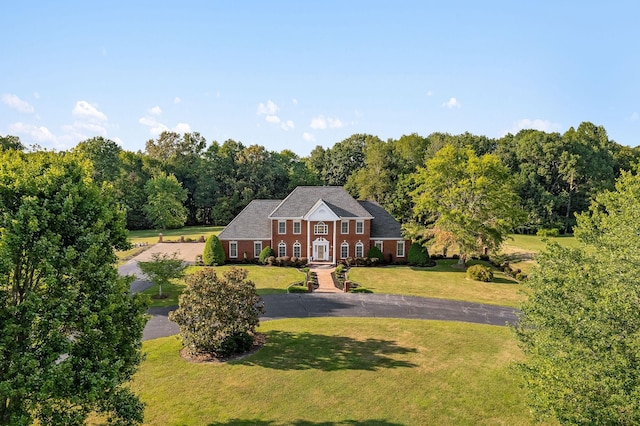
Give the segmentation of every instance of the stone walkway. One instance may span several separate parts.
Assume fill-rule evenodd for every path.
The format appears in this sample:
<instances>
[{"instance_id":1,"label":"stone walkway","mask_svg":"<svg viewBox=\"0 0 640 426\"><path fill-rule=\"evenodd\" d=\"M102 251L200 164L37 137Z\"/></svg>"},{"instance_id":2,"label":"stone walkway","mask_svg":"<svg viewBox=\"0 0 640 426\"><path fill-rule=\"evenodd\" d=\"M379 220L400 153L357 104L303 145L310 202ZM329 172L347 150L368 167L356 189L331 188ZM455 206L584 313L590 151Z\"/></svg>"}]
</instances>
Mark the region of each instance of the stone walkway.
<instances>
[{"instance_id":1,"label":"stone walkway","mask_svg":"<svg viewBox=\"0 0 640 426\"><path fill-rule=\"evenodd\" d=\"M334 286L333 280L330 274L335 271L334 267L330 265L313 265L309 268L311 272L315 272L317 276L318 282L319 287L313 293L341 293L342 291Z\"/></svg>"}]
</instances>

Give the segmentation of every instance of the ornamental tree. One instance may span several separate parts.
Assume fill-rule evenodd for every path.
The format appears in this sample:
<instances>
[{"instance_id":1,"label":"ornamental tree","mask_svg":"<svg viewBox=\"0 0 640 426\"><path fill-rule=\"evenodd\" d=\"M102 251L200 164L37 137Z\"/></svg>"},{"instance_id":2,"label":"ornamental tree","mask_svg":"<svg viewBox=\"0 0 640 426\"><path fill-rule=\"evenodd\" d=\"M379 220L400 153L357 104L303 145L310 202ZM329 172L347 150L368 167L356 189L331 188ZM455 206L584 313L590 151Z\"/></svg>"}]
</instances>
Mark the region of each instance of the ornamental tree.
<instances>
[{"instance_id":1,"label":"ornamental tree","mask_svg":"<svg viewBox=\"0 0 640 426\"><path fill-rule=\"evenodd\" d=\"M162 297L162 285L169 284L171 279L179 278L183 276L186 265L183 260L178 258L176 251L170 255L166 253L154 253L151 257L151 261L142 262L138 262L138 265L143 273L155 284L159 286L159 297Z\"/></svg>"},{"instance_id":2,"label":"ornamental tree","mask_svg":"<svg viewBox=\"0 0 640 426\"><path fill-rule=\"evenodd\" d=\"M179 325L183 344L191 354L210 354L220 357L247 351L252 347L255 330L259 323L259 315L264 312L263 304L252 281L246 279L248 273L247 269L232 268L220 276L211 268L206 268L186 277L186 288L179 298L179 307L168 317Z\"/></svg>"},{"instance_id":3,"label":"ornamental tree","mask_svg":"<svg viewBox=\"0 0 640 426\"><path fill-rule=\"evenodd\" d=\"M11 150L0 154L0 423L13 425L40 424L81 424L91 412L96 412L117 423L127 424L140 423L143 418L143 405L127 385L142 359L140 348L145 319L146 302L141 296L129 294L130 278L119 277L114 250L128 248L123 211L116 204L109 186L98 187L91 179L91 163L74 154L46 152L24 153Z\"/></svg>"},{"instance_id":4,"label":"ornamental tree","mask_svg":"<svg viewBox=\"0 0 640 426\"><path fill-rule=\"evenodd\" d=\"M210 235L206 240L203 252L203 261L204 265L209 266L217 266L225 264L225 254L224 249L220 240L216 235Z\"/></svg>"},{"instance_id":5,"label":"ornamental tree","mask_svg":"<svg viewBox=\"0 0 640 426\"><path fill-rule=\"evenodd\" d=\"M587 245L573 249L563 248L556 244L548 246L537 258L539 265L526 283L528 298L522 305L520 320L515 330L526 359L519 365L524 377L529 403L540 417L553 417L565 424L640 424L640 316L637 311L640 298L640 240L640 177L624 172L617 182L615 191L606 191L597 196L588 213L579 215L575 236Z\"/></svg>"}]
</instances>

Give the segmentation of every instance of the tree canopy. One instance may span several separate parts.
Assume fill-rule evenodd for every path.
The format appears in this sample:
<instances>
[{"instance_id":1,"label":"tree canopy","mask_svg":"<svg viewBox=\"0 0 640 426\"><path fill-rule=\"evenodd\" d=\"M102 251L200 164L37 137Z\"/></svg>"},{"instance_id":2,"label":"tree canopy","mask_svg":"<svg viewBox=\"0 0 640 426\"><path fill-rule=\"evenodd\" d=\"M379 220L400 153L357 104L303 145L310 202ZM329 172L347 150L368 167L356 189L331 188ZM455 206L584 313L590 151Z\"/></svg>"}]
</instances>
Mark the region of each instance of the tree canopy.
<instances>
[{"instance_id":1,"label":"tree canopy","mask_svg":"<svg viewBox=\"0 0 640 426\"><path fill-rule=\"evenodd\" d=\"M488 154L478 157L471 147L458 148L451 145L446 145L436 153L435 157L427 161L424 168L419 168L414 177L417 187L411 194L415 204L414 213L416 220L427 228L428 236L437 244L446 247L452 244L458 245L462 261L469 254L482 252L485 247L491 250L496 250L520 220L519 200L511 185L509 171L495 154Z\"/></svg>"},{"instance_id":2,"label":"tree canopy","mask_svg":"<svg viewBox=\"0 0 640 426\"><path fill-rule=\"evenodd\" d=\"M128 294L130 279L118 277L114 249L128 248L123 212L114 201L114 195L108 186L99 187L91 181L91 163L73 154L44 152L28 153L8 151L0 153L0 424L30 424L36 419L42 424L81 424L90 412L98 412L123 425L142 422L143 406L127 385L141 360L140 346L145 320L145 299Z\"/></svg>"},{"instance_id":3,"label":"tree canopy","mask_svg":"<svg viewBox=\"0 0 640 426\"><path fill-rule=\"evenodd\" d=\"M640 176L624 172L616 183L615 191L606 191L597 196L589 211L579 216L575 235L586 245L573 250L551 244L538 258L539 266L527 281L528 299L522 305L522 312L516 332L526 358L520 367L524 375L529 403L540 416L556 417L563 424L638 424L640 419L640 317L637 312L640 299L640 262L640 220Z\"/></svg>"}]
</instances>

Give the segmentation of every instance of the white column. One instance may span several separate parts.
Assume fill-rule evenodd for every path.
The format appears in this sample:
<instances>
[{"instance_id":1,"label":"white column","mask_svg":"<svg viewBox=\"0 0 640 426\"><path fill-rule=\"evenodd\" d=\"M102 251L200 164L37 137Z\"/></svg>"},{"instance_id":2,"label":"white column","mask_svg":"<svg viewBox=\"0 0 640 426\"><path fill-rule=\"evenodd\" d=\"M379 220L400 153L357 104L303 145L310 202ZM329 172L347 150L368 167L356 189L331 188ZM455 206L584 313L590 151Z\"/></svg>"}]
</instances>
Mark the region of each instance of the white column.
<instances>
[{"instance_id":1,"label":"white column","mask_svg":"<svg viewBox=\"0 0 640 426\"><path fill-rule=\"evenodd\" d=\"M308 261L312 261L313 259L313 254L311 244L310 222L311 221L307 220L307 237L306 248Z\"/></svg>"},{"instance_id":2,"label":"white column","mask_svg":"<svg viewBox=\"0 0 640 426\"><path fill-rule=\"evenodd\" d=\"M334 264L337 264L336 252L337 230L337 220L333 220L333 242L332 259Z\"/></svg>"}]
</instances>

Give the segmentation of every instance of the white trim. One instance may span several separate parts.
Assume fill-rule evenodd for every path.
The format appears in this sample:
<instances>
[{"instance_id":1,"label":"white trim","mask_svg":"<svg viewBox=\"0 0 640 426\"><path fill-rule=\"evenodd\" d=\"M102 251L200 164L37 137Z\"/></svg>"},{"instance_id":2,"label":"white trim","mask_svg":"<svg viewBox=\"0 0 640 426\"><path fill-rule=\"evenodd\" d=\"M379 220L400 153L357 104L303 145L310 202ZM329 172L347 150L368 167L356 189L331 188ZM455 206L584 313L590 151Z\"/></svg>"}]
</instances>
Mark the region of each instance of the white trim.
<instances>
[{"instance_id":1,"label":"white trim","mask_svg":"<svg viewBox=\"0 0 640 426\"><path fill-rule=\"evenodd\" d=\"M277 229L278 231L278 235L286 235L286 220L278 220L278 225ZM281 232L281 224L285 225L284 226L284 231Z\"/></svg>"},{"instance_id":2,"label":"white trim","mask_svg":"<svg viewBox=\"0 0 640 426\"><path fill-rule=\"evenodd\" d=\"M328 235L328 225L323 221L318 221L314 226L314 235ZM318 232L318 227L320 226L324 226L325 232Z\"/></svg>"},{"instance_id":3,"label":"white trim","mask_svg":"<svg viewBox=\"0 0 640 426\"><path fill-rule=\"evenodd\" d=\"M294 220L293 222L292 229L292 233L295 235L300 235L301 233L301 220ZM298 232L296 232L296 225L298 225Z\"/></svg>"},{"instance_id":4,"label":"white trim","mask_svg":"<svg viewBox=\"0 0 640 426\"><path fill-rule=\"evenodd\" d=\"M297 241L293 244L292 251L292 256L297 257L302 257L302 246L300 242L296 240ZM300 254L296 255L296 248L298 249L299 253Z\"/></svg>"},{"instance_id":5,"label":"white trim","mask_svg":"<svg viewBox=\"0 0 640 426\"><path fill-rule=\"evenodd\" d=\"M357 235L361 235L365 233L365 224L364 220L359 220L356 220L355 228L355 232ZM361 225L362 227L362 228L361 232L358 232L358 225Z\"/></svg>"},{"instance_id":6,"label":"white trim","mask_svg":"<svg viewBox=\"0 0 640 426\"><path fill-rule=\"evenodd\" d=\"M238 256L238 245L237 241L229 241L229 258L237 258ZM232 254L232 244L235 248L235 255Z\"/></svg>"},{"instance_id":7,"label":"white trim","mask_svg":"<svg viewBox=\"0 0 640 426\"><path fill-rule=\"evenodd\" d=\"M287 256L287 246L285 242L284 241L280 241L278 245L278 252L277 250L278 257L283 257ZM281 255L280 250L282 248L284 248L284 254Z\"/></svg>"},{"instance_id":8,"label":"white trim","mask_svg":"<svg viewBox=\"0 0 640 426\"><path fill-rule=\"evenodd\" d=\"M341 235L348 235L349 233L349 220L343 220L345 219L341 220ZM346 232L344 232L343 225L346 224Z\"/></svg>"},{"instance_id":9,"label":"white trim","mask_svg":"<svg viewBox=\"0 0 640 426\"><path fill-rule=\"evenodd\" d=\"M347 241L343 241L340 246L340 257L341 259L345 259L349 257L349 245ZM342 248L346 247L346 255L343 255Z\"/></svg>"},{"instance_id":10,"label":"white trim","mask_svg":"<svg viewBox=\"0 0 640 426\"><path fill-rule=\"evenodd\" d=\"M378 242L380 246L378 247L383 254L384 252L384 245L382 240L376 240L375 239L374 244L377 248Z\"/></svg>"},{"instance_id":11,"label":"white trim","mask_svg":"<svg viewBox=\"0 0 640 426\"><path fill-rule=\"evenodd\" d=\"M257 240L253 242L254 254L254 258L258 258L263 248L262 246L262 242L261 240ZM256 252L256 245L259 244L260 244L260 249L257 254Z\"/></svg>"},{"instance_id":12,"label":"white trim","mask_svg":"<svg viewBox=\"0 0 640 426\"><path fill-rule=\"evenodd\" d=\"M405 241L397 241L396 248L396 257L400 258L401 257L405 257L406 251L406 245ZM402 254L400 254L400 247L402 247Z\"/></svg>"},{"instance_id":13,"label":"white trim","mask_svg":"<svg viewBox=\"0 0 640 426\"><path fill-rule=\"evenodd\" d=\"M334 221L340 219L328 206L322 199L319 199L309 211L303 216L302 220L321 221ZM326 209L324 213L326 213L320 217L317 217L316 212Z\"/></svg>"},{"instance_id":14,"label":"white trim","mask_svg":"<svg viewBox=\"0 0 640 426\"><path fill-rule=\"evenodd\" d=\"M365 256L364 249L364 244L360 241L358 241L355 245L355 257L363 257ZM361 248L361 255L358 255L358 249Z\"/></svg>"}]
</instances>

